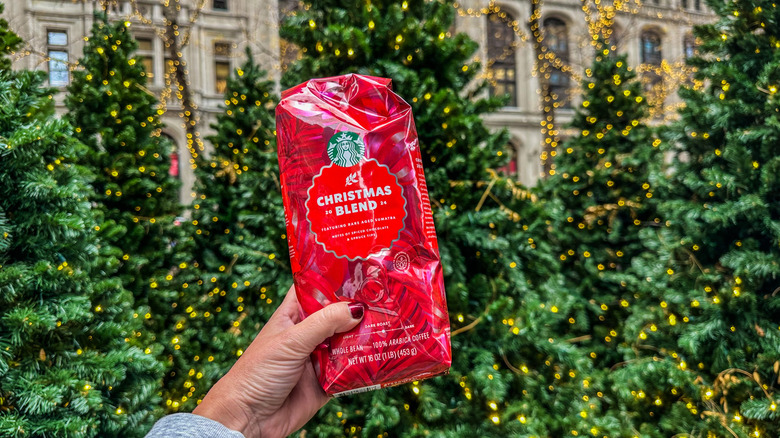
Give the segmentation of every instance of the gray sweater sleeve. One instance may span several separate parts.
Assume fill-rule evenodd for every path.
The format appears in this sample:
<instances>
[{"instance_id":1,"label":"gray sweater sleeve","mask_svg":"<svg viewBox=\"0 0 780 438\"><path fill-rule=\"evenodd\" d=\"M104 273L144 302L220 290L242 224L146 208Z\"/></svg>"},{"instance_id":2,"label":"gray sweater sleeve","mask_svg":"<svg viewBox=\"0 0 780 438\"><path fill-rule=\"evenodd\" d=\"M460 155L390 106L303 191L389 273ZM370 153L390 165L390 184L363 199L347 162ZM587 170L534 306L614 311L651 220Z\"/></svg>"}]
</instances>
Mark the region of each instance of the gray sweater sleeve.
<instances>
[{"instance_id":1,"label":"gray sweater sleeve","mask_svg":"<svg viewBox=\"0 0 780 438\"><path fill-rule=\"evenodd\" d=\"M244 438L243 433L229 429L218 422L198 415L186 413L178 413L165 416L156 422L151 431L147 434L145 438Z\"/></svg>"}]
</instances>

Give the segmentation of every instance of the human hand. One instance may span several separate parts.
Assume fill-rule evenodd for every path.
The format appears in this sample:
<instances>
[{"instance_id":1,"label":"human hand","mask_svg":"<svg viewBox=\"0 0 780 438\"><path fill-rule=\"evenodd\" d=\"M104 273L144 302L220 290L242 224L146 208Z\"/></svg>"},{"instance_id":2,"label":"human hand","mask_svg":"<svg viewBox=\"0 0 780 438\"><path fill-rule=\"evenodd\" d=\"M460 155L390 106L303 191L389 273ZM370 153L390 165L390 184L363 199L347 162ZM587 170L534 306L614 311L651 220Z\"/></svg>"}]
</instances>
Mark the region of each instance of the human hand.
<instances>
[{"instance_id":1,"label":"human hand","mask_svg":"<svg viewBox=\"0 0 780 438\"><path fill-rule=\"evenodd\" d=\"M311 352L331 335L351 330L363 318L364 308L362 304L333 303L301 321L298 302L293 285L282 303L247 349L226 375L214 385L193 413L219 422L231 429L242 432L246 438L265 437L284 437L302 427L329 399L319 384L310 357Z\"/></svg>"}]
</instances>

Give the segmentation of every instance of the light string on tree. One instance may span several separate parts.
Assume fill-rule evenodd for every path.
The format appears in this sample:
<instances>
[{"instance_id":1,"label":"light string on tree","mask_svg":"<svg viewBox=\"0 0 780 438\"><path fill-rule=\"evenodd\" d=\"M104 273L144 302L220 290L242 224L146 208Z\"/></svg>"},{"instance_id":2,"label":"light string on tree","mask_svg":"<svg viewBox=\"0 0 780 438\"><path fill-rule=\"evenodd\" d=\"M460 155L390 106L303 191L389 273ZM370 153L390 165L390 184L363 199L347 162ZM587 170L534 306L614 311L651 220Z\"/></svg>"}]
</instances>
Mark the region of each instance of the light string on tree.
<instances>
[{"instance_id":1,"label":"light string on tree","mask_svg":"<svg viewBox=\"0 0 780 438\"><path fill-rule=\"evenodd\" d=\"M650 90L648 98L652 105L651 116L656 119L661 118L665 121L673 120L676 116L676 110L681 104L673 98L679 86L691 81L692 69L682 61L670 62L664 59L659 66L639 65L640 72L651 71L659 76L661 80L647 86ZM614 20L619 16L641 16L646 7L640 0L605 2L601 0L582 0L582 9L588 29L590 44L594 44L598 35L602 35L608 42L612 37ZM486 7L480 8L468 8L456 2L454 6L461 17L480 18L489 14L494 14L517 35L517 39L499 56L486 60L486 68L479 78L495 86L496 82L490 70L493 64L514 55L514 50L530 40L528 35L520 29L517 20L508 20L510 16L493 0ZM544 35L540 28L533 29L533 36L542 53L543 59L537 59L533 74L546 80L550 80L550 71L557 70L569 76L575 84L582 80L581 75L576 72L568 62L564 61L553 51L548 49L544 43ZM541 131L546 146L540 156L542 166L548 168L548 173L555 174L554 163L546 163L555 156L559 133L554 122L553 110L561 107L560 96L542 96L542 104L545 108L551 103L552 108L541 123ZM653 11L654 16L660 19L673 20L683 26L690 26L703 20L683 11L669 10L669 12ZM581 89L573 85L567 92L570 100L576 100ZM649 75L642 75L641 80L649 83ZM529 20L539 20L541 16L533 17ZM616 45L612 44L611 50L617 50Z\"/></svg>"},{"instance_id":2,"label":"light string on tree","mask_svg":"<svg viewBox=\"0 0 780 438\"><path fill-rule=\"evenodd\" d=\"M190 13L187 18L187 25L179 25L176 21L183 9L179 0L161 0L159 4L163 12L161 24L145 15L151 12L139 4L138 0L130 0L132 17L145 25L152 27L158 37L162 40L167 52L171 56L171 60L166 63L164 75L165 85L160 97L160 104L163 111L167 110L167 101L173 94L181 104L179 115L183 120L182 126L186 132L186 144L191 156L190 161L191 167L196 168L199 155L203 153L204 147L199 130L200 111L192 93L189 73L186 61L182 52L189 44L192 35L192 31L206 4L206 0L198 0L193 7L187 7Z\"/></svg>"},{"instance_id":3,"label":"light string on tree","mask_svg":"<svg viewBox=\"0 0 780 438\"><path fill-rule=\"evenodd\" d=\"M666 121L674 117L674 109L680 106L678 102L667 102L666 97L673 95L679 84L685 83L689 78L690 69L685 71L677 67L683 66L684 62L676 62L668 67L664 64L657 67L642 67L663 76L663 80L653 85L648 97L655 104L652 108L654 118L663 115ZM655 9L653 5L647 5L638 0L628 2L619 0L610 4L597 0L591 1L582 1L590 34L597 35L607 22L618 14L640 15L648 8ZM528 35L520 29L518 20L509 21L506 14L495 1L491 0L486 8L467 8L457 2L453 4L460 16L478 18L488 14L497 14L518 35L518 40L499 57L486 62L487 68L480 77L495 85L495 80L490 72L490 66L504 57L511 55L512 50L519 47L529 39ZM144 25L152 27L169 48L170 42L164 26L172 24L165 21L162 27L148 16L152 11L154 5L140 4L138 0L130 0L131 16ZM549 68L557 69L571 76L574 82L579 81L578 76L567 63L560 59L553 51L545 50L545 61L537 74L549 75ZM206 4L206 0L198 0L193 7L189 7L188 26L183 27L181 38L182 46L190 44L193 27L198 20ZM675 21L687 26L702 21L683 10L664 9L664 12L654 11L655 17ZM187 80L183 86L169 77L160 97L161 108L164 112L171 93L169 85L176 85L174 92L180 102L183 90L191 85ZM203 152L203 145L198 131L194 134L188 134L187 145L191 155L190 164L196 167L196 157ZM197 123L199 113L185 108L180 113L185 129ZM40 56L43 62L52 61L45 52L29 48L15 54L15 60L34 54ZM178 0L160 0L159 6L171 9L178 13L184 9ZM101 0L101 8L110 11L118 10L119 3L115 0ZM186 72L186 65L181 58L178 64L166 68L166 75L182 70ZM548 119L542 129L543 135L556 134L555 130L549 126L553 121ZM603 19L587 19L594 6ZM552 153L545 150L541 156L543 163ZM71 72L77 67L77 63L69 62L68 67ZM281 72L285 69L284 63L273 66ZM288 45L283 44L285 53L292 50ZM559 107L559 102L553 101L553 107ZM538 43L542 34L535 34ZM557 144L556 140L551 140L549 145ZM197 103L190 107L197 110ZM297 53L296 58L302 55Z\"/></svg>"}]
</instances>

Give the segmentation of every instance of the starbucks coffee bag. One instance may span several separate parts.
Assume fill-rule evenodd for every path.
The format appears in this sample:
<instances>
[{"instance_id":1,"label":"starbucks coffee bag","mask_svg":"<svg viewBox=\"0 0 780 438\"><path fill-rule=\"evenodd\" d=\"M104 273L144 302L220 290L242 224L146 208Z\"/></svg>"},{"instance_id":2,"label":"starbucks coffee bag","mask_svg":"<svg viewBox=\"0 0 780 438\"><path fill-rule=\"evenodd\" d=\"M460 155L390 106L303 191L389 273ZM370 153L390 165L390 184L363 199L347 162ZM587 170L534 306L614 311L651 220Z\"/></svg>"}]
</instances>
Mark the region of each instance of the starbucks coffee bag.
<instances>
[{"instance_id":1,"label":"starbucks coffee bag","mask_svg":"<svg viewBox=\"0 0 780 438\"><path fill-rule=\"evenodd\" d=\"M285 91L276 110L280 174L294 282L303 314L308 315L330 304L341 301L364 303L366 310L361 323L350 332L335 335L313 352L313 359L319 366L319 380L326 393L339 396L422 379L447 372L451 364L450 331L439 253L415 126L410 106L392 91L389 79L350 74L343 76L311 80Z\"/></svg>"}]
</instances>

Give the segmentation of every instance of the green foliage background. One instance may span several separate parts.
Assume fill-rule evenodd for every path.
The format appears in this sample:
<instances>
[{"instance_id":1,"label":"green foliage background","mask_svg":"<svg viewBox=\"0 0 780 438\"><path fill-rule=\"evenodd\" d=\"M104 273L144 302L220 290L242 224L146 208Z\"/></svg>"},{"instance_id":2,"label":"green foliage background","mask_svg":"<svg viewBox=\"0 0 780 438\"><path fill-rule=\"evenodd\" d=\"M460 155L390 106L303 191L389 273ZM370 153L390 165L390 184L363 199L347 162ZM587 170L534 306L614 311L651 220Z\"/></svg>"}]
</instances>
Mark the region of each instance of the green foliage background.
<instances>
[{"instance_id":1,"label":"green foliage background","mask_svg":"<svg viewBox=\"0 0 780 438\"><path fill-rule=\"evenodd\" d=\"M116 263L100 253L89 197L92 174L79 163L88 149L75 138L68 122L53 117L53 90L44 86L44 72L12 72L2 68L0 72L0 241L0 435L11 437L47 436L58 437L140 436L143 426L150 423L157 401L159 364L150 356L128 343L126 336L141 323L133 317L133 297L115 274ZM13 49L20 41L4 28L0 33Z\"/></svg>"},{"instance_id":2,"label":"green foliage background","mask_svg":"<svg viewBox=\"0 0 780 438\"><path fill-rule=\"evenodd\" d=\"M300 434L319 436L459 437L463 436L756 437L780 436L777 389L780 376L780 239L779 158L780 10L768 0L709 1L718 21L696 28L699 54L688 61L698 73L679 93L685 104L677 121L661 126L650 119L637 73L609 46L608 32L593 41L592 63L583 74L581 97L568 130L576 134L556 146L551 173L533 189L522 188L499 171L506 162L507 131L487 129L484 118L504 105L477 79L482 67L473 61L477 43L451 30L456 12L452 1L311 0L283 20L280 35L301 52L282 77L282 89L315 77L357 73L393 78L393 89L412 105L439 237L452 328L453 366L448 376L331 401ZM140 436L165 412L190 411L249 344L287 291L290 280L277 168L273 112L276 88L249 53L229 81L207 154L195 158L195 197L182 223L177 181L168 174L171 146L161 135L159 104L146 90L146 77L127 26L98 16L66 98L66 118L54 118L52 94L41 73L11 71L7 55L19 49L22 41L0 20L0 424L2 436Z\"/></svg>"}]
</instances>

